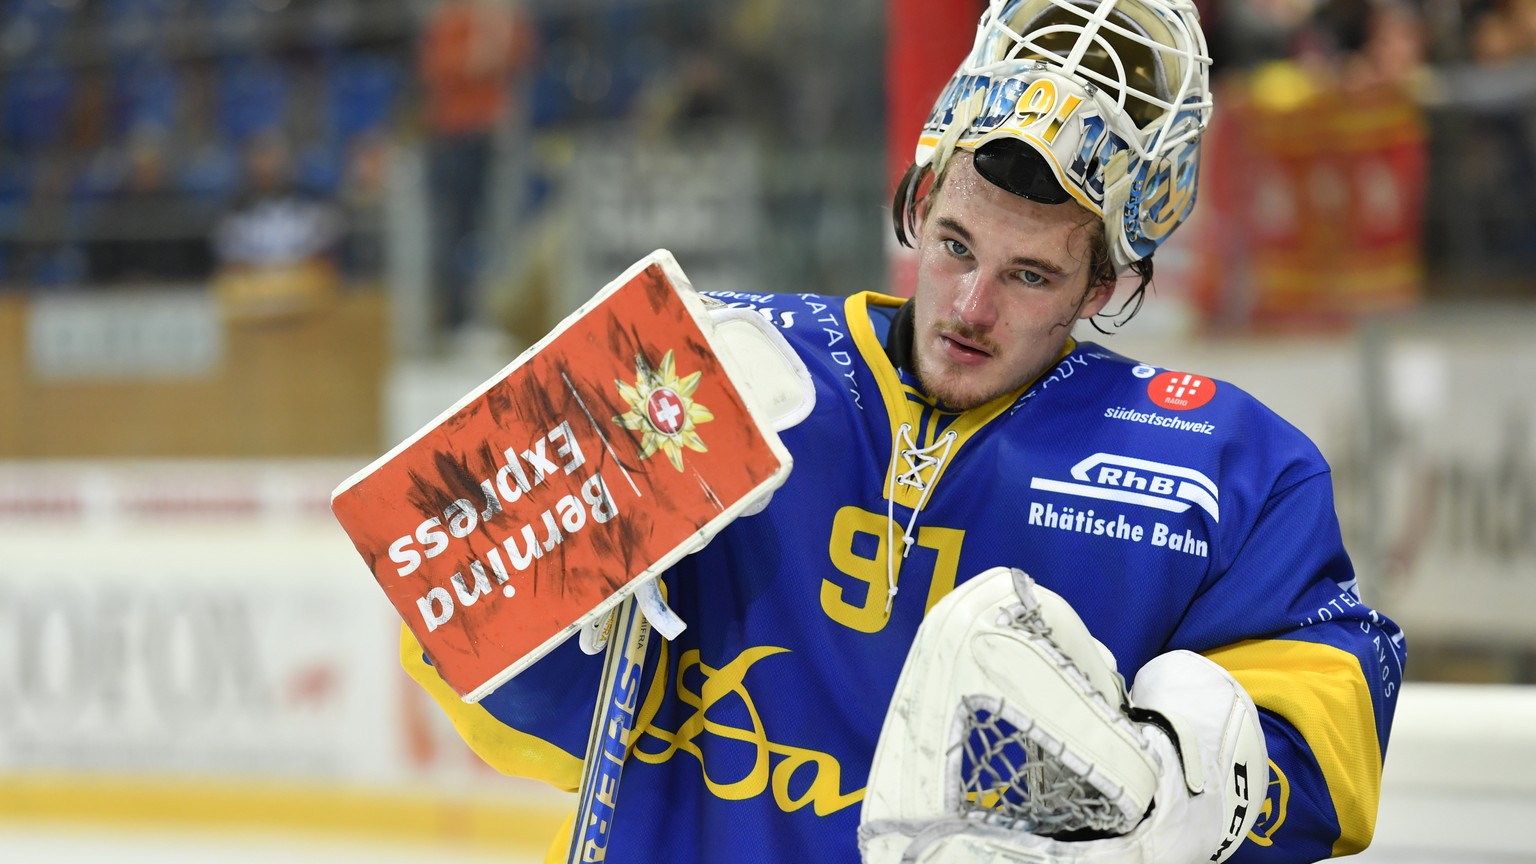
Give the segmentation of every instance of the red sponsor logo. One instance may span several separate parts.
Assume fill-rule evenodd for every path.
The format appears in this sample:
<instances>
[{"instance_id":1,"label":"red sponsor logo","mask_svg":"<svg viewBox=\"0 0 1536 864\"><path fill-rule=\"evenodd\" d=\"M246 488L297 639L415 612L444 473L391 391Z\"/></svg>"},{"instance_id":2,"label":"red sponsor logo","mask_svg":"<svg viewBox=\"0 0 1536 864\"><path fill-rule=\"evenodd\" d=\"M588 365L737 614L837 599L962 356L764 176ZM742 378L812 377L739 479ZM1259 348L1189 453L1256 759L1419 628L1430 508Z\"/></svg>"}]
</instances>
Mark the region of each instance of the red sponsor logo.
<instances>
[{"instance_id":1,"label":"red sponsor logo","mask_svg":"<svg viewBox=\"0 0 1536 864\"><path fill-rule=\"evenodd\" d=\"M1213 398L1216 390L1216 383L1208 378L1190 373L1176 372L1165 372L1155 376L1149 383L1147 394L1153 403L1166 409L1178 411L1195 409L1205 405Z\"/></svg>"}]
</instances>

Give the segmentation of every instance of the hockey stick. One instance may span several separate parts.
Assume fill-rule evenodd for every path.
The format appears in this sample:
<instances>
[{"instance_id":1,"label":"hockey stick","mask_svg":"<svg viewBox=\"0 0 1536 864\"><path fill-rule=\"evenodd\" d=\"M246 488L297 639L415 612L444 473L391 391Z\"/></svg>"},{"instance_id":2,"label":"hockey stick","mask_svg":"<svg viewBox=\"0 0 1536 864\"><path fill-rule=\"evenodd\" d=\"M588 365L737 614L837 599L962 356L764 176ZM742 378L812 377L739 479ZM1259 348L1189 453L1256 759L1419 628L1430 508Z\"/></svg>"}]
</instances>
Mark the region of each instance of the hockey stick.
<instances>
[{"instance_id":1,"label":"hockey stick","mask_svg":"<svg viewBox=\"0 0 1536 864\"><path fill-rule=\"evenodd\" d=\"M635 721L645 652L651 627L634 596L624 599L612 617L601 682L589 736L572 837L567 859L568 864L586 864L605 860L610 839L618 783Z\"/></svg>"}]
</instances>

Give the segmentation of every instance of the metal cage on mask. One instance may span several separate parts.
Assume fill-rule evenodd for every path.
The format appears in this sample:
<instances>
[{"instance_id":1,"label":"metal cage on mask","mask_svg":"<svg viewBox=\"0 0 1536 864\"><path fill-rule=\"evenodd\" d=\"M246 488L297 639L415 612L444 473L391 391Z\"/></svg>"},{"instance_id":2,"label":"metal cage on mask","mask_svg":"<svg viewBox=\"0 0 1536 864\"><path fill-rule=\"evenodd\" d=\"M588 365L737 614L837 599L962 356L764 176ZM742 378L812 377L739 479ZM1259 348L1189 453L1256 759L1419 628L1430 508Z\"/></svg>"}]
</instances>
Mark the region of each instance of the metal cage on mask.
<instances>
[{"instance_id":1,"label":"metal cage on mask","mask_svg":"<svg viewBox=\"0 0 1536 864\"><path fill-rule=\"evenodd\" d=\"M1191 212L1196 196L1200 136L1208 124L1212 105L1208 79L1209 57L1191 0L994 0L979 23L975 43L937 101L919 139L909 197L927 174L940 175L957 148L974 152L976 171L996 185L1027 198L1053 204L1074 200L1103 220L1116 273L1151 254Z\"/></svg>"}]
</instances>

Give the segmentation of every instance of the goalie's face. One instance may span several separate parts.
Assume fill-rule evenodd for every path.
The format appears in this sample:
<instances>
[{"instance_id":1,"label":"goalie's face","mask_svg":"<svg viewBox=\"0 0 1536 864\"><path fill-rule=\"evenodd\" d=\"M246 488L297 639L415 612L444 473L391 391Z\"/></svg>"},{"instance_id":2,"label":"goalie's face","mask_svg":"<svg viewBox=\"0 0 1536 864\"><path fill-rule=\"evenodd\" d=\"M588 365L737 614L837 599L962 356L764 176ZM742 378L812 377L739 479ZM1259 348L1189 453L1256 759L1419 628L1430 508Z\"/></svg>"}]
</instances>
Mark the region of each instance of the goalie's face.
<instances>
[{"instance_id":1,"label":"goalie's face","mask_svg":"<svg viewBox=\"0 0 1536 864\"><path fill-rule=\"evenodd\" d=\"M1101 230L1097 218L1075 202L1044 204L1010 193L982 178L974 168L971 153L956 153L941 186L925 202L918 244L919 266L915 300L914 360L925 390L953 408L971 408L1029 383L1057 358L1076 320L1097 314L1109 299L1113 284L1090 284L1090 254L1094 232Z\"/></svg>"}]
</instances>

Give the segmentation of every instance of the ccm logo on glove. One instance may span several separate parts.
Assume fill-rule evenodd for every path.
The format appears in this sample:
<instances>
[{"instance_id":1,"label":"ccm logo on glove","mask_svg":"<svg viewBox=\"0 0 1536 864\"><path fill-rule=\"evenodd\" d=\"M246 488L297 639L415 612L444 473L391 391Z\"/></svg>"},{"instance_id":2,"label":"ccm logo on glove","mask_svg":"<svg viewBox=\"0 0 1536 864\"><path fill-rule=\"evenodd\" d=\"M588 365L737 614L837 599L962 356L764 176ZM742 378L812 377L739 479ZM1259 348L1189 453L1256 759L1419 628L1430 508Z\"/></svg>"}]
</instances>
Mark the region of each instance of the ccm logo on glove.
<instances>
[{"instance_id":1,"label":"ccm logo on glove","mask_svg":"<svg viewBox=\"0 0 1536 864\"><path fill-rule=\"evenodd\" d=\"M1233 767L1234 794L1238 800L1228 825L1227 836L1209 860L1218 861L1228 848L1241 839L1245 819L1248 809L1248 795L1249 783L1246 762L1237 762Z\"/></svg>"}]
</instances>

